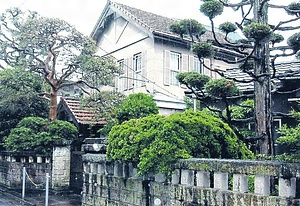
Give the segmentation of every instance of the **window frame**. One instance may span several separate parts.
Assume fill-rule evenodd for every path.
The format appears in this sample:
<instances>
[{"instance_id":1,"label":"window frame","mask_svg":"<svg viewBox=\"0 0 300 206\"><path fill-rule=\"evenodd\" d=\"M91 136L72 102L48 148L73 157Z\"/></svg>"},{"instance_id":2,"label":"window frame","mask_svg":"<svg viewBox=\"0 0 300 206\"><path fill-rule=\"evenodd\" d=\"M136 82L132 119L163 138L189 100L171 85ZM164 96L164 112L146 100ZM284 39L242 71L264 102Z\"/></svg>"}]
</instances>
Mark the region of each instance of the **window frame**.
<instances>
[{"instance_id":1,"label":"window frame","mask_svg":"<svg viewBox=\"0 0 300 206\"><path fill-rule=\"evenodd\" d=\"M178 52L170 51L170 63L169 67L170 73L170 85L178 86L180 85L178 79L177 81L176 75L180 73L181 71L182 58L182 54Z\"/></svg>"},{"instance_id":2,"label":"window frame","mask_svg":"<svg viewBox=\"0 0 300 206\"><path fill-rule=\"evenodd\" d=\"M135 88L143 86L142 85L142 53L138 53L133 56L133 63L134 79L134 86Z\"/></svg>"}]
</instances>

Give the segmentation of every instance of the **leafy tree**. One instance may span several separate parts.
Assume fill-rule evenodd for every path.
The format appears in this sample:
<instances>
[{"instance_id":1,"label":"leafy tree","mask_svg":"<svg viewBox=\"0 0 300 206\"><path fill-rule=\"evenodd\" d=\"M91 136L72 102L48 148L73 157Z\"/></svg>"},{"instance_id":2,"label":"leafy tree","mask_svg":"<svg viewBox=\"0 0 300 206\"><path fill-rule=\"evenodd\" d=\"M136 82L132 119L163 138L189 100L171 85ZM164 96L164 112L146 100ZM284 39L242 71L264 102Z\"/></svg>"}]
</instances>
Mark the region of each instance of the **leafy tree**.
<instances>
[{"instance_id":1,"label":"leafy tree","mask_svg":"<svg viewBox=\"0 0 300 206\"><path fill-rule=\"evenodd\" d=\"M217 59L233 65L241 64L241 72L245 72L252 79L248 81L234 79L226 77L231 80L249 83L254 81L254 99L255 137L259 142L259 149L260 153L268 155L273 153L272 126L271 97L271 92L277 92L277 88L271 88L271 79L280 79L280 75L277 74L276 63L280 57L299 56L299 31L287 39L287 46L276 46L283 41L283 36L278 32L292 31L300 28L297 26L291 26L290 23L294 23L299 20L299 16L300 4L296 2L286 5L275 5L268 1L263 0L241 1L237 3L233 3L223 0L202 0L200 11L207 16L211 24L211 29L213 36L211 43L211 47L209 47L207 42L193 42L192 34L187 32L185 34L190 36L193 44L191 48L200 48L192 51L198 56L200 61L204 63L202 58L211 57L214 52L212 45L229 50L234 51L239 59L235 62L219 56L213 56ZM231 8L236 12L240 11L242 15L240 19L235 18L233 23L227 22L220 25L220 29L226 34L222 40L220 35L216 35L214 21L215 17L221 15L225 7ZM269 9L277 9L285 11L292 17L288 20L281 21L274 25L269 22L268 17ZM244 33L247 38L236 42L227 38L228 34L237 29ZM211 69L209 66L204 64L204 67L212 71L216 72L221 76L225 77L223 72L215 69ZM203 93L194 89L193 91L197 98L203 99ZM205 54L204 44L208 51ZM238 26L235 29L234 25ZM181 23L179 22L178 28Z\"/></svg>"},{"instance_id":2,"label":"leafy tree","mask_svg":"<svg viewBox=\"0 0 300 206\"><path fill-rule=\"evenodd\" d=\"M200 111L195 112L190 110L184 112L171 115L167 117L159 115L152 115L138 119L132 119L119 125L114 126L108 136L108 142L107 155L109 159L117 160L125 162L132 162L137 165L140 174L151 173L155 174L161 172L169 175L172 170L172 167L178 158L200 157L221 158L253 158L252 152L239 140L230 127L219 119Z\"/></svg>"},{"instance_id":3,"label":"leafy tree","mask_svg":"<svg viewBox=\"0 0 300 206\"><path fill-rule=\"evenodd\" d=\"M143 93L137 93L135 94L131 94L118 105L116 109L116 119L117 119L119 123L132 119L135 119L147 116L151 114L158 114L158 108L156 104L153 99L153 97Z\"/></svg>"},{"instance_id":4,"label":"leafy tree","mask_svg":"<svg viewBox=\"0 0 300 206\"><path fill-rule=\"evenodd\" d=\"M51 152L55 141L66 140L72 140L76 138L77 134L77 128L72 124L68 122L59 120L54 120L49 123L48 120L40 117L26 117L19 122L16 127L12 129L10 135L6 138L4 143L4 147L8 150L16 152L29 151L33 151L39 153Z\"/></svg>"},{"instance_id":5,"label":"leafy tree","mask_svg":"<svg viewBox=\"0 0 300 206\"><path fill-rule=\"evenodd\" d=\"M56 119L57 101L57 92L64 87L75 85L87 92L88 88L97 89L101 85L108 85L113 82L114 74L118 70L115 66L114 60L110 57L102 58L94 55L96 49L96 45L94 41L80 33L72 26L65 21L54 18L48 18L39 16L36 12L23 12L16 8L12 8L3 13L0 19L0 59L3 61L0 67L5 68L5 64L14 67L21 67L31 71L37 73L49 87L43 93L44 97L48 99L50 104L49 117L50 121Z\"/></svg>"},{"instance_id":6,"label":"leafy tree","mask_svg":"<svg viewBox=\"0 0 300 206\"><path fill-rule=\"evenodd\" d=\"M107 121L111 121L115 118L116 114L116 107L126 98L125 95L119 92L111 91L102 91L95 94L89 96L82 99L81 106L89 108L89 107L94 108L96 108L95 113L96 111L96 119L104 119Z\"/></svg>"},{"instance_id":7,"label":"leafy tree","mask_svg":"<svg viewBox=\"0 0 300 206\"><path fill-rule=\"evenodd\" d=\"M106 122L104 126L104 127L97 131L100 135L105 136L107 136L109 132L113 125L117 124L116 115L117 106L126 98L124 94L118 92L110 91L102 91L82 99L81 103L81 107L88 108L92 108L96 114L94 118L96 122L97 121L101 120ZM90 126L93 127L93 125Z\"/></svg>"},{"instance_id":8,"label":"leafy tree","mask_svg":"<svg viewBox=\"0 0 300 206\"><path fill-rule=\"evenodd\" d=\"M38 96L42 91L43 83L38 75L24 70L25 69L17 68L15 69L7 69L0 71L0 117L1 115L0 124L0 129L1 143L4 138L9 135L11 129L15 127L19 121L25 117L30 116L43 117L47 117L48 102L44 99Z\"/></svg>"}]
</instances>

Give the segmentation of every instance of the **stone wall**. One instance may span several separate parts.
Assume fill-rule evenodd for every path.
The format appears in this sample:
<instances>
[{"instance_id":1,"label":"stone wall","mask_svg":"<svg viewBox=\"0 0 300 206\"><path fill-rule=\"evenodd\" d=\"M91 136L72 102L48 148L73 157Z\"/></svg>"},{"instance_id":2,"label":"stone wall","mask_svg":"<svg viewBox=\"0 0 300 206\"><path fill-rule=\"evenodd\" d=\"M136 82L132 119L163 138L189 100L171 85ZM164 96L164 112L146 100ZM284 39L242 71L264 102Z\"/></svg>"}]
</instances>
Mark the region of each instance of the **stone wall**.
<instances>
[{"instance_id":1,"label":"stone wall","mask_svg":"<svg viewBox=\"0 0 300 206\"><path fill-rule=\"evenodd\" d=\"M52 154L43 155L39 155L32 152L24 152L20 153L10 152L0 152L0 184L5 187L13 189L22 189L23 167L25 167L28 175L26 177L26 189L44 189L46 180L46 173L49 173L50 177L50 188L57 191L70 191L70 176L71 154L71 150L70 141L66 141L62 142L59 142L54 146ZM39 185L41 184L43 188L37 188L34 184Z\"/></svg>"},{"instance_id":2,"label":"stone wall","mask_svg":"<svg viewBox=\"0 0 300 206\"><path fill-rule=\"evenodd\" d=\"M177 165L171 179L167 180L161 173L153 177L137 177L137 170L132 165L106 161L105 155L101 154L83 154L84 175L83 196L83 206L92 205L130 205L134 206L163 205L217 206L221 205L236 206L299 206L300 202L298 198L299 192L297 188L300 176L300 165L266 161L252 161L232 160L210 159L194 159L180 160Z\"/></svg>"},{"instance_id":3,"label":"stone wall","mask_svg":"<svg viewBox=\"0 0 300 206\"><path fill-rule=\"evenodd\" d=\"M51 159L51 155L37 155L33 153L22 153L0 152L0 183L1 185L11 189L22 189L22 181L23 167L25 167L28 175L36 184L44 183L45 181L46 173L51 174L51 166L52 168ZM30 181L27 177L26 180L26 189L38 189Z\"/></svg>"}]
</instances>

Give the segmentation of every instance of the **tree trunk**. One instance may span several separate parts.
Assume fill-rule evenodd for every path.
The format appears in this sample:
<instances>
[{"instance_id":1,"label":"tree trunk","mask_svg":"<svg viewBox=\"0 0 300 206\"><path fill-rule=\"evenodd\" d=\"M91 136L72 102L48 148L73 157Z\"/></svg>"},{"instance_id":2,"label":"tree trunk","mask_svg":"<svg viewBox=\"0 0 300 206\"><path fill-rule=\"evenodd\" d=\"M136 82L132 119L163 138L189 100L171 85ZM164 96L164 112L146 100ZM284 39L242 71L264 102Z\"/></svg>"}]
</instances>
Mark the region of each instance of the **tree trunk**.
<instances>
[{"instance_id":1,"label":"tree trunk","mask_svg":"<svg viewBox=\"0 0 300 206\"><path fill-rule=\"evenodd\" d=\"M57 90L51 87L50 98L50 103L49 107L50 105L49 114L49 120L51 121L56 119L57 117Z\"/></svg>"},{"instance_id":2,"label":"tree trunk","mask_svg":"<svg viewBox=\"0 0 300 206\"><path fill-rule=\"evenodd\" d=\"M273 154L272 124L271 103L271 82L270 71L269 48L269 44L267 40L263 42L256 42L255 55L257 58L255 61L254 72L258 79L254 82L255 105L255 114L256 128L257 136L262 138L259 141L259 153L267 155ZM268 19L267 13L268 11L267 4L265 0L254 0L254 18L256 22L268 24Z\"/></svg>"}]
</instances>

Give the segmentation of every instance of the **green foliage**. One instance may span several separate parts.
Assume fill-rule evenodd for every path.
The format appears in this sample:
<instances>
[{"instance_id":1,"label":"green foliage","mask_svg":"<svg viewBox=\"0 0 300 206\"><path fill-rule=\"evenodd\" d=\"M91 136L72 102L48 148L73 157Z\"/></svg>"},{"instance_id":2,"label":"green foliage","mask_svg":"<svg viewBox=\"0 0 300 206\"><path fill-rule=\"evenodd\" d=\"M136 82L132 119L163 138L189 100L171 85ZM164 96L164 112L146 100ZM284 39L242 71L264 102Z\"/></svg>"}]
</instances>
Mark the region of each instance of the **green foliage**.
<instances>
[{"instance_id":1,"label":"green foliage","mask_svg":"<svg viewBox=\"0 0 300 206\"><path fill-rule=\"evenodd\" d=\"M222 14L223 12L224 7L222 3L216 0L208 0L210 1L206 1L201 5L200 10L202 13L210 19L212 19L217 16Z\"/></svg>"},{"instance_id":2,"label":"green foliage","mask_svg":"<svg viewBox=\"0 0 300 206\"><path fill-rule=\"evenodd\" d=\"M250 99L248 99L242 102L238 105L232 106L230 108L232 112L232 118L237 119L241 119L248 118L252 116L253 116L254 112L254 100Z\"/></svg>"},{"instance_id":3,"label":"green foliage","mask_svg":"<svg viewBox=\"0 0 300 206\"><path fill-rule=\"evenodd\" d=\"M290 3L287 7L286 12L290 15L296 15L298 18L300 13L299 11L300 9L300 2L294 2Z\"/></svg>"},{"instance_id":4,"label":"green foliage","mask_svg":"<svg viewBox=\"0 0 300 206\"><path fill-rule=\"evenodd\" d=\"M214 53L214 49L212 45L212 44L204 42L199 42L194 44L193 44L192 49L193 53L200 59L203 58L209 58L213 57Z\"/></svg>"},{"instance_id":5,"label":"green foliage","mask_svg":"<svg viewBox=\"0 0 300 206\"><path fill-rule=\"evenodd\" d=\"M185 19L178 22L173 23L170 27L170 31L183 37L183 35L189 35L187 36L192 37L194 36L198 37L204 34L206 31L205 27L200 23L197 21L193 19Z\"/></svg>"},{"instance_id":6,"label":"green foliage","mask_svg":"<svg viewBox=\"0 0 300 206\"><path fill-rule=\"evenodd\" d=\"M102 91L82 99L81 102L81 107L94 109L96 114L95 116L96 120L103 120L110 121L114 119L116 115L116 106L118 105L126 98L125 95L119 92L109 91Z\"/></svg>"},{"instance_id":7,"label":"green foliage","mask_svg":"<svg viewBox=\"0 0 300 206\"><path fill-rule=\"evenodd\" d=\"M258 23L254 22L249 25L250 26L245 27L243 31L246 37L250 39L254 39L257 42L262 42L269 39L271 37L272 31L272 30L269 25L262 23Z\"/></svg>"},{"instance_id":8,"label":"green foliage","mask_svg":"<svg viewBox=\"0 0 300 206\"><path fill-rule=\"evenodd\" d=\"M130 161L136 164L139 170L140 175L148 173L157 174L155 173L162 172L169 176L172 171L172 167L178 158L200 157L223 158L252 158L253 155L242 142L240 142L229 126L218 119L205 113L198 111L196 112L188 110L188 111L171 115L167 118L160 115L152 115L139 119L132 119L119 125L114 126L108 136L108 142L107 155L109 159L126 162Z\"/></svg>"},{"instance_id":9,"label":"green foliage","mask_svg":"<svg viewBox=\"0 0 300 206\"><path fill-rule=\"evenodd\" d=\"M9 135L11 129L15 127L20 120L28 116L32 116L47 117L48 109L48 105L47 101L39 96L40 93L42 93L42 87L43 83L38 75L20 68L16 68L14 69L5 69L0 72L0 117L1 115L0 124L0 130L1 142L2 144L2 139Z\"/></svg>"},{"instance_id":10,"label":"green foliage","mask_svg":"<svg viewBox=\"0 0 300 206\"><path fill-rule=\"evenodd\" d=\"M300 32L296 33L291 36L287 39L287 43L294 51L295 52L299 51L300 49Z\"/></svg>"},{"instance_id":11,"label":"green foliage","mask_svg":"<svg viewBox=\"0 0 300 206\"><path fill-rule=\"evenodd\" d=\"M181 36L182 38L183 36L186 32L186 31L185 27L184 29L180 22L176 22L172 24L171 24L169 28L170 31Z\"/></svg>"},{"instance_id":12,"label":"green foliage","mask_svg":"<svg viewBox=\"0 0 300 206\"><path fill-rule=\"evenodd\" d=\"M275 43L279 43L283 41L284 39L284 37L280 34L276 33L272 33L270 40L270 41L272 44L273 46Z\"/></svg>"},{"instance_id":13,"label":"green foliage","mask_svg":"<svg viewBox=\"0 0 300 206\"><path fill-rule=\"evenodd\" d=\"M186 142L187 147L191 148L191 155L194 157L223 158L240 158L244 159L252 157L252 154L243 143L239 141L237 137L231 128L225 123L219 119L207 113L200 111L196 111L188 110L182 113L177 113L169 116L169 119L183 127L186 132L193 137L193 142ZM239 148L238 150L235 148Z\"/></svg>"},{"instance_id":14,"label":"green foliage","mask_svg":"<svg viewBox=\"0 0 300 206\"><path fill-rule=\"evenodd\" d=\"M238 104L240 105L233 105L229 107L229 108L231 112L231 118L235 120L236 121L232 124L238 129L239 132L244 138L254 136L254 131L249 129L249 124L251 128L254 128L254 119L250 119L254 117L254 100L250 99L248 99ZM241 120L246 120L244 119L249 119L248 121L238 121ZM225 113L225 111L222 112Z\"/></svg>"},{"instance_id":15,"label":"green foliage","mask_svg":"<svg viewBox=\"0 0 300 206\"><path fill-rule=\"evenodd\" d=\"M223 32L227 34L233 32L237 30L237 26L234 24L230 22L225 22L219 25L219 29Z\"/></svg>"},{"instance_id":16,"label":"green foliage","mask_svg":"<svg viewBox=\"0 0 300 206\"><path fill-rule=\"evenodd\" d=\"M208 76L201 74L200 74L196 72L182 72L184 73L179 73L176 77L180 83L181 84L187 85L193 88L198 90L202 90L204 86L208 81L209 83L210 78Z\"/></svg>"},{"instance_id":17,"label":"green foliage","mask_svg":"<svg viewBox=\"0 0 300 206\"><path fill-rule=\"evenodd\" d=\"M39 117L26 117L17 124L16 128L12 129L10 135L5 139L4 146L6 149L14 152L33 151L39 153L51 152L53 145L55 141L66 140L74 140L77 136L77 128L72 124L68 122L59 120L55 120L50 122L46 119Z\"/></svg>"},{"instance_id":18,"label":"green foliage","mask_svg":"<svg viewBox=\"0 0 300 206\"><path fill-rule=\"evenodd\" d=\"M294 128L288 127L287 125L283 125L279 130L280 136L277 140L276 142L279 146L281 149L282 153L284 153L285 159L291 161L295 161L299 162L300 160L300 124L299 124Z\"/></svg>"},{"instance_id":19,"label":"green foliage","mask_svg":"<svg viewBox=\"0 0 300 206\"><path fill-rule=\"evenodd\" d=\"M135 94L131 94L117 106L116 111L116 119L117 119L119 123L132 119L135 119L147 116L151 114L158 114L158 108L155 102L154 103L153 97L143 93L137 93Z\"/></svg>"},{"instance_id":20,"label":"green foliage","mask_svg":"<svg viewBox=\"0 0 300 206\"><path fill-rule=\"evenodd\" d=\"M94 110L96 114L95 116L95 120L100 121L106 121L106 123L103 128L102 128L96 132L98 132L103 136L107 136L112 127L116 124L116 109L119 104L125 99L125 95L118 92L108 91L102 91L90 96L87 98L82 99L81 103L81 107L90 108Z\"/></svg>"},{"instance_id":21,"label":"green foliage","mask_svg":"<svg viewBox=\"0 0 300 206\"><path fill-rule=\"evenodd\" d=\"M221 97L223 98L236 95L239 94L239 91L234 81L231 81L224 78L220 78L222 79L214 79L210 81L205 85L205 89L209 95L213 96L214 97Z\"/></svg>"}]
</instances>

